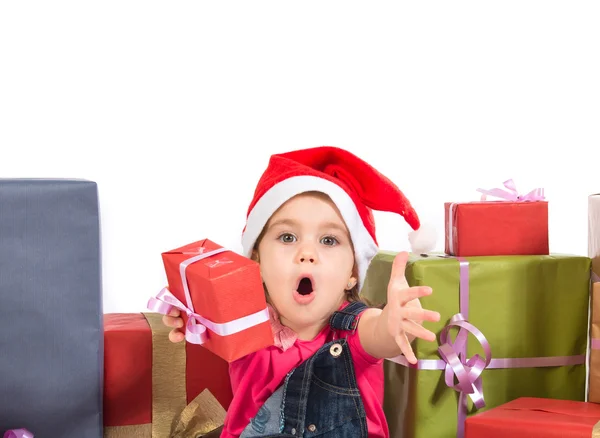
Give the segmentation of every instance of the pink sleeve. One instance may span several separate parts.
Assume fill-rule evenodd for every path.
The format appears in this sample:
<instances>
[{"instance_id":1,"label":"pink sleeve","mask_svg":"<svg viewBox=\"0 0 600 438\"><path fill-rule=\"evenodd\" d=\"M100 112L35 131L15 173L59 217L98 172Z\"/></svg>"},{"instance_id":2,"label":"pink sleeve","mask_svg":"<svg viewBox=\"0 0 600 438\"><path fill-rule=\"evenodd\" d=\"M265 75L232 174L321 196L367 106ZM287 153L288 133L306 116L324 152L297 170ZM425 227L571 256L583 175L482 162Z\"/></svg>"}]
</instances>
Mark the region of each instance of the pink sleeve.
<instances>
[{"instance_id":1,"label":"pink sleeve","mask_svg":"<svg viewBox=\"0 0 600 438\"><path fill-rule=\"evenodd\" d=\"M252 360L254 353L252 353L230 363L229 366L229 371L230 381L233 393L235 394L242 379L244 374Z\"/></svg>"},{"instance_id":2,"label":"pink sleeve","mask_svg":"<svg viewBox=\"0 0 600 438\"><path fill-rule=\"evenodd\" d=\"M349 345L350 351L351 351L355 361L358 363L364 364L365 367L382 363L384 359L377 358L373 356L366 352L362 345L360 341L359 331L357 329L355 332L348 335L347 338Z\"/></svg>"}]
</instances>

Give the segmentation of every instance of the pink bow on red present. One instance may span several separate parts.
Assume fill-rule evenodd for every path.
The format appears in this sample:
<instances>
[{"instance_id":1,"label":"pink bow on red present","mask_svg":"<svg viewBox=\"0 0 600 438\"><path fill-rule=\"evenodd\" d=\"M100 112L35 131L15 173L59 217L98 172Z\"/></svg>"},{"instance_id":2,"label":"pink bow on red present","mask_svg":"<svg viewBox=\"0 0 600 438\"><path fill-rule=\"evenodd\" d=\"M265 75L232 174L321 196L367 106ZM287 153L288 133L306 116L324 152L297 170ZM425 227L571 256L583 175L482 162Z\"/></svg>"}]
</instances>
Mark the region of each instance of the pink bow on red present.
<instances>
[{"instance_id":1,"label":"pink bow on red present","mask_svg":"<svg viewBox=\"0 0 600 438\"><path fill-rule=\"evenodd\" d=\"M512 179L510 179L502 183L507 190L499 188L495 188L488 190L479 188L477 191L482 193L481 200L485 202L487 195L503 199L509 201L519 202L536 201L543 201L545 198L543 188L536 188L524 195L519 194L516 188L516 185Z\"/></svg>"}]
</instances>

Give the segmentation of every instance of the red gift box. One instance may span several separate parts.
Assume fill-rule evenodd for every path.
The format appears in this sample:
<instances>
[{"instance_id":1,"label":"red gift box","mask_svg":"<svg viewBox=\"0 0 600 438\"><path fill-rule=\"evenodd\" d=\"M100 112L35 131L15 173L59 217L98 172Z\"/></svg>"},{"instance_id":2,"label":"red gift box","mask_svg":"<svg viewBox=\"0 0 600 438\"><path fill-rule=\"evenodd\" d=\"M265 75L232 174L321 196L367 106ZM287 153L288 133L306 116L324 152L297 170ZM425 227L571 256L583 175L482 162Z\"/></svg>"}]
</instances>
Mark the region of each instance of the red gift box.
<instances>
[{"instance_id":1,"label":"red gift box","mask_svg":"<svg viewBox=\"0 0 600 438\"><path fill-rule=\"evenodd\" d=\"M229 362L272 345L274 342L264 290L258 263L248 258L226 249L208 239L205 239L162 254L163 261L169 286L167 291L163 290L157 298L159 304L152 298L148 308L167 314L173 305L181 310L185 325L186 339L190 342L199 344Z\"/></svg>"},{"instance_id":2,"label":"red gift box","mask_svg":"<svg viewBox=\"0 0 600 438\"><path fill-rule=\"evenodd\" d=\"M543 189L535 189L525 195L519 195L512 180L508 180L504 182L505 189L496 188L491 190L477 189L483 194L481 202L445 203L445 254L461 257L504 255L549 255L548 218L548 203L544 201ZM503 201L486 201L487 195L503 198Z\"/></svg>"},{"instance_id":3,"label":"red gift box","mask_svg":"<svg viewBox=\"0 0 600 438\"><path fill-rule=\"evenodd\" d=\"M105 438L126 436L133 437L169 436L173 426L184 411L203 391L208 390L226 411L233 397L229 376L229 364L201 346L183 342L173 344L168 338L169 328L162 324L162 315L155 313L113 313L104 315L104 411Z\"/></svg>"},{"instance_id":4,"label":"red gift box","mask_svg":"<svg viewBox=\"0 0 600 438\"><path fill-rule=\"evenodd\" d=\"M538 398L519 398L508 403L468 417L465 423L465 438L529 438L596 437L600 432L600 405L586 402Z\"/></svg>"}]
</instances>

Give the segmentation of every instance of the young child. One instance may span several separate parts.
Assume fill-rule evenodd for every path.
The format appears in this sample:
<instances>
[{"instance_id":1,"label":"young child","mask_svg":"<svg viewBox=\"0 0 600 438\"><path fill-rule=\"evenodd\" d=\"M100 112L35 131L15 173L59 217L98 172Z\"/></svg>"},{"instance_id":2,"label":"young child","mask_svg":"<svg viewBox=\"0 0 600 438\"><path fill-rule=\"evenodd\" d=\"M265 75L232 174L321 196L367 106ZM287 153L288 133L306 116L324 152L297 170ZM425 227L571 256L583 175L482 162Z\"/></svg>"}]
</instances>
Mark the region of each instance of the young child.
<instances>
[{"instance_id":1,"label":"young child","mask_svg":"<svg viewBox=\"0 0 600 438\"><path fill-rule=\"evenodd\" d=\"M387 291L388 301L384 309L369 308L360 300L360 293L370 261L378 251L372 209L400 213L416 231L420 226L418 216L400 190L388 179L355 155L335 147L318 147L273 155L257 186L242 237L244 253L259 262L270 311L275 345L249 355L230 364L230 375L234 397L228 411L221 437L296 437L317 435L330 438L389 437L383 409L383 359L403 354L411 364L417 362L409 342L417 337L430 341L436 340L435 334L421 326L423 321L439 321L439 313L422 309L418 298L433 292L427 287L409 287L404 275L408 254L403 252L396 257ZM162 319L172 330L169 337L173 343L185 339L180 329L184 325L178 311Z\"/></svg>"}]
</instances>

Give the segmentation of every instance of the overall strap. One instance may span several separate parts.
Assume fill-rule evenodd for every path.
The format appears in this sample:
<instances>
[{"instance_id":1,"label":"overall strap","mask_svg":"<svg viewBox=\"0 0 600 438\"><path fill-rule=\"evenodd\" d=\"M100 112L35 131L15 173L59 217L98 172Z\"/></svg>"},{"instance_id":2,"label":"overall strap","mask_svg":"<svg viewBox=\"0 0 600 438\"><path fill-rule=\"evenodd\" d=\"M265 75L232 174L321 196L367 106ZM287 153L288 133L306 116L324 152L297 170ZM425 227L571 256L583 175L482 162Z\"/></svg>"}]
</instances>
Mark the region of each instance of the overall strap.
<instances>
[{"instance_id":1,"label":"overall strap","mask_svg":"<svg viewBox=\"0 0 600 438\"><path fill-rule=\"evenodd\" d=\"M355 331L357 327L359 319L358 315L364 311L368 306L361 302L352 302L343 309L335 312L332 315L329 322L330 326L335 330Z\"/></svg>"}]
</instances>

